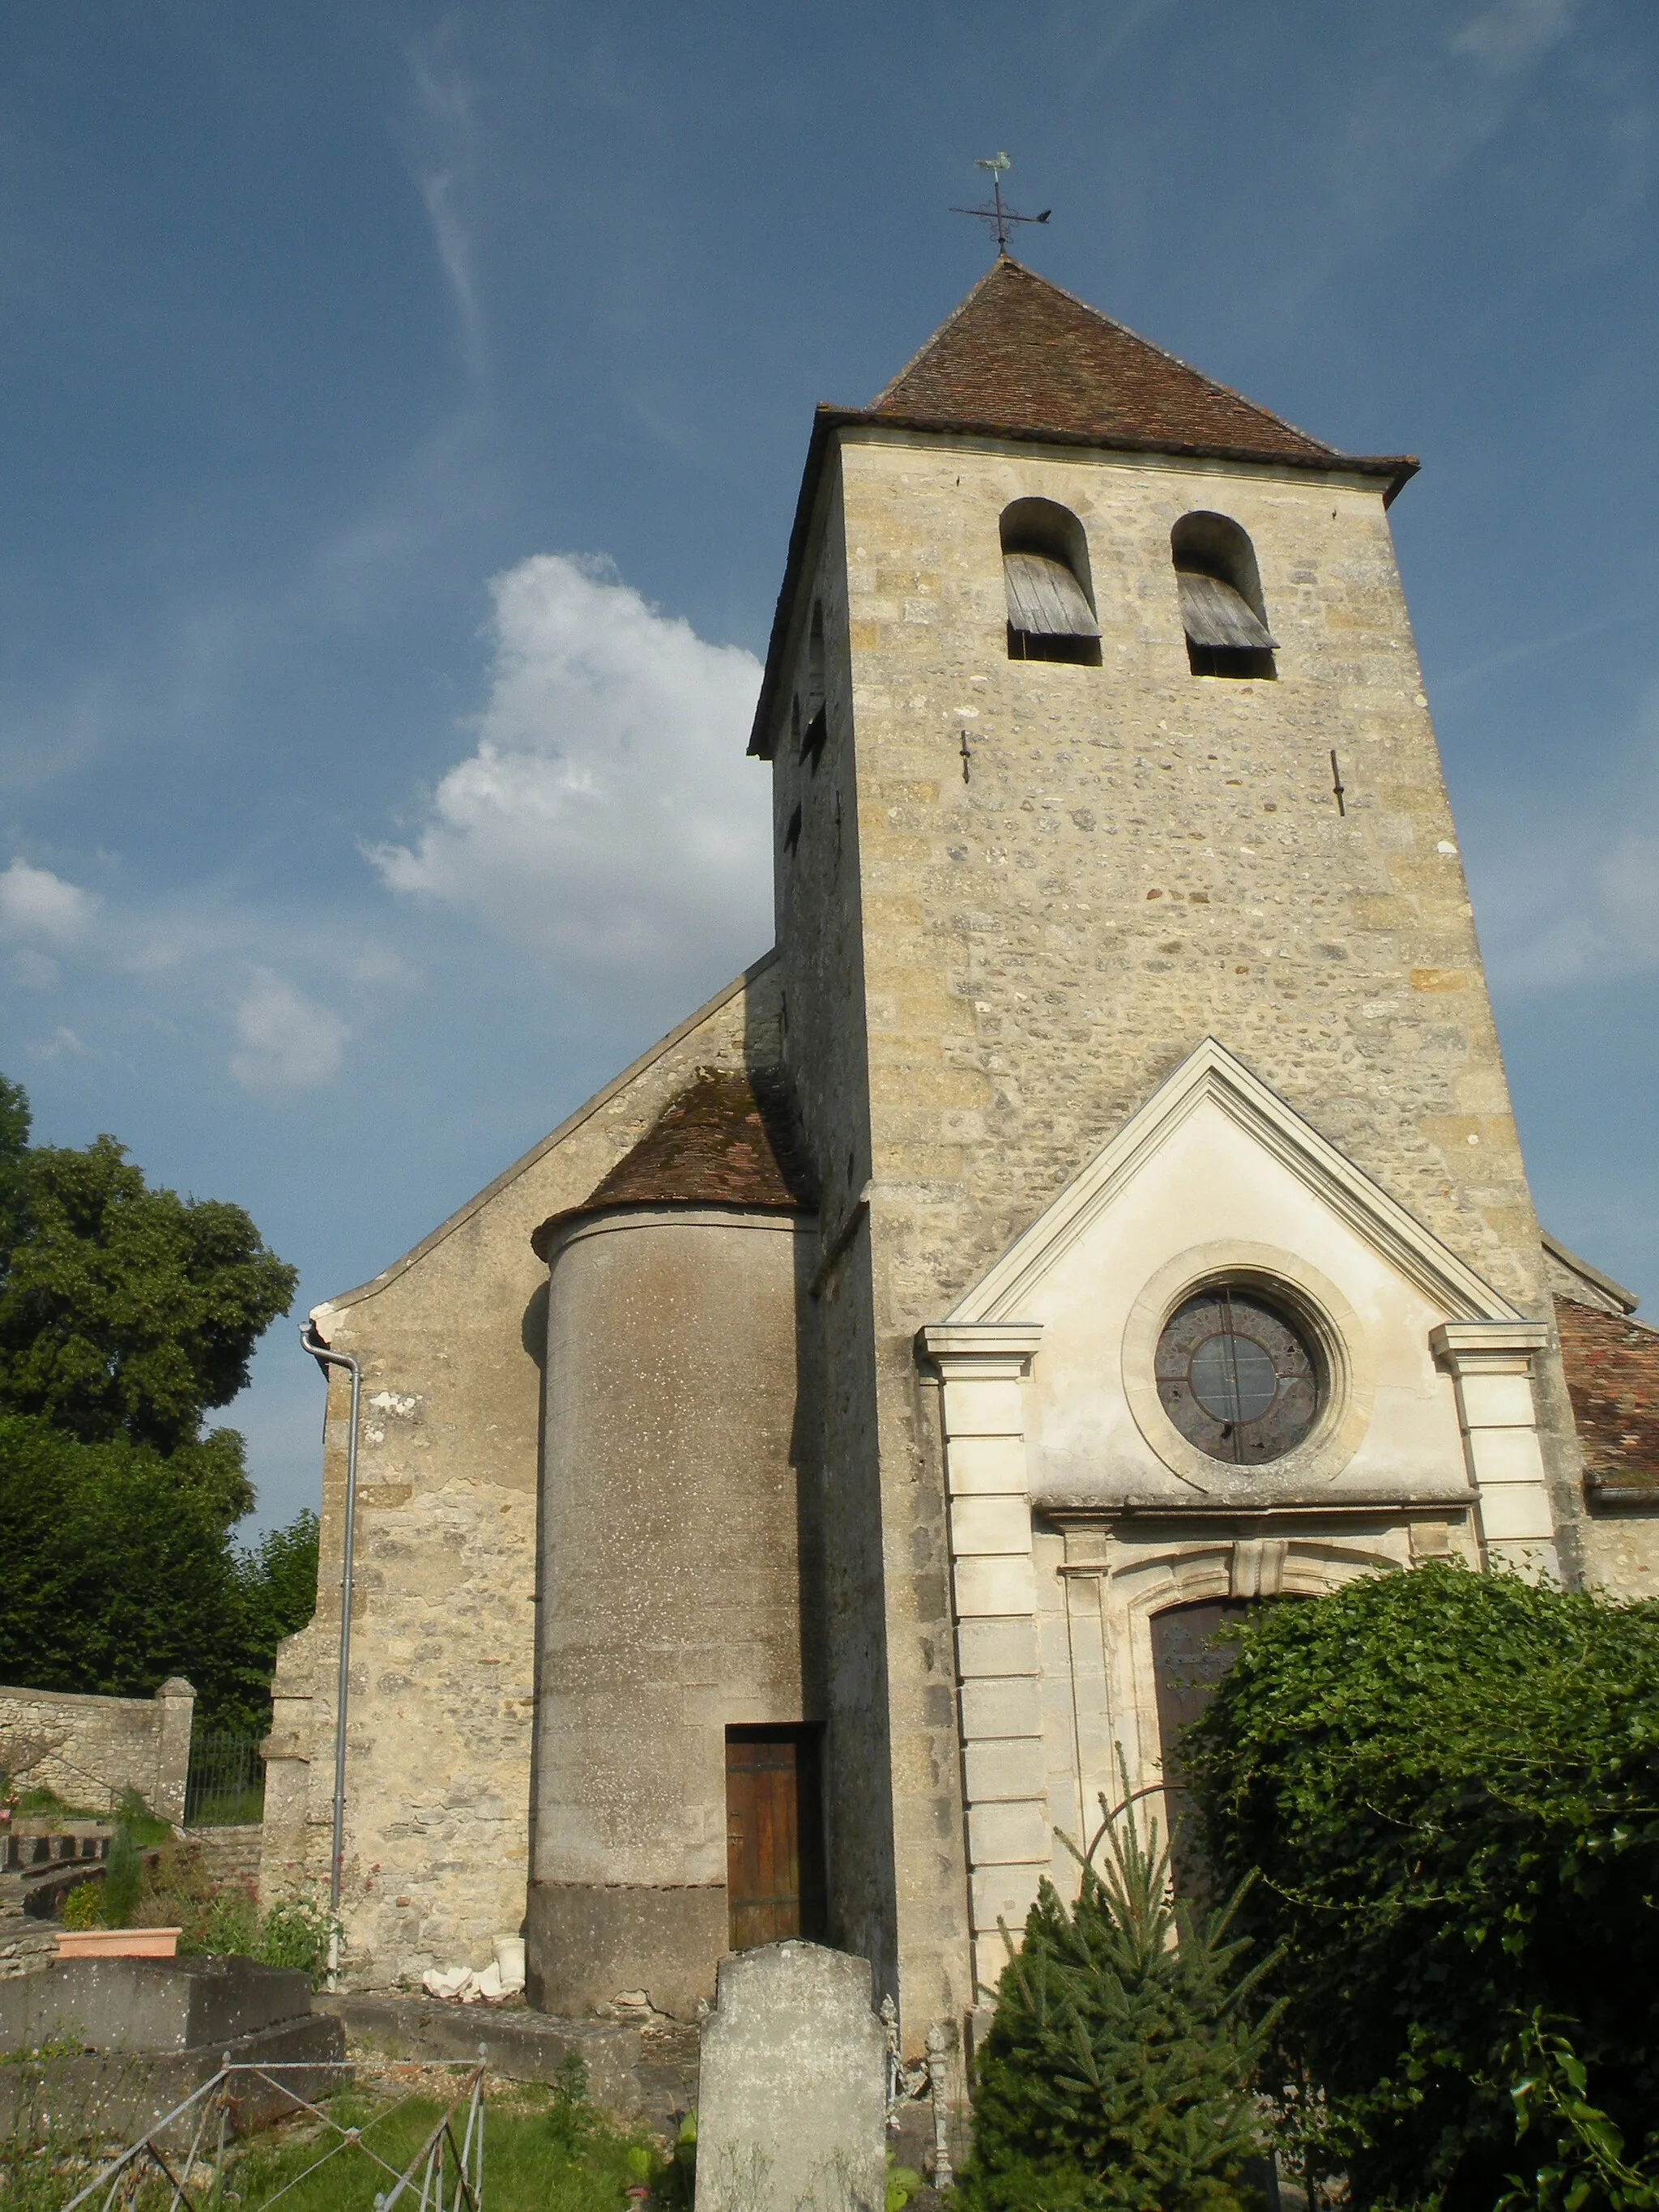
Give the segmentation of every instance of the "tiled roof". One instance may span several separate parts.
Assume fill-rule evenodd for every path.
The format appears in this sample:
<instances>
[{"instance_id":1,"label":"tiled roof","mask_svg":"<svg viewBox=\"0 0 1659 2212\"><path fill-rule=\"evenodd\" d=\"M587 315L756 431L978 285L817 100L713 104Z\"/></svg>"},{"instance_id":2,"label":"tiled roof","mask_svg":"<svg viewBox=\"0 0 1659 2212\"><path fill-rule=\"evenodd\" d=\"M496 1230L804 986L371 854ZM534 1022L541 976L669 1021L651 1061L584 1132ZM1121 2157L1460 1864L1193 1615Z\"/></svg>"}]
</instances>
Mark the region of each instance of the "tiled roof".
<instances>
[{"instance_id":1,"label":"tiled roof","mask_svg":"<svg viewBox=\"0 0 1659 2212\"><path fill-rule=\"evenodd\" d=\"M774 1136L778 1116L767 1118L746 1073L702 1068L653 1126L605 1176L585 1200L550 1218L531 1239L539 1256L546 1258L553 1230L573 1216L632 1206L723 1206L754 1210L796 1211L804 1206L782 1163L790 1156L787 1140Z\"/></svg>"},{"instance_id":2,"label":"tiled roof","mask_svg":"<svg viewBox=\"0 0 1659 2212\"><path fill-rule=\"evenodd\" d=\"M822 471L843 434L872 428L1258 463L1382 481L1385 507L1418 469L1413 456L1354 456L1322 443L1183 363L1005 255L867 409L823 407L816 411L749 749L769 758L781 697L796 592L801 579Z\"/></svg>"},{"instance_id":3,"label":"tiled roof","mask_svg":"<svg viewBox=\"0 0 1659 2212\"><path fill-rule=\"evenodd\" d=\"M1659 1332L1622 1315L1609 1313L1558 1295L1555 1303L1563 1364L1585 1467L1589 1495L1616 1504L1621 1495L1659 1500Z\"/></svg>"},{"instance_id":4,"label":"tiled roof","mask_svg":"<svg viewBox=\"0 0 1659 2212\"><path fill-rule=\"evenodd\" d=\"M1017 262L1003 256L873 403L871 416L1087 436L1127 436L1181 447L1207 446L1308 459L1338 458L1332 448L1194 370Z\"/></svg>"}]
</instances>

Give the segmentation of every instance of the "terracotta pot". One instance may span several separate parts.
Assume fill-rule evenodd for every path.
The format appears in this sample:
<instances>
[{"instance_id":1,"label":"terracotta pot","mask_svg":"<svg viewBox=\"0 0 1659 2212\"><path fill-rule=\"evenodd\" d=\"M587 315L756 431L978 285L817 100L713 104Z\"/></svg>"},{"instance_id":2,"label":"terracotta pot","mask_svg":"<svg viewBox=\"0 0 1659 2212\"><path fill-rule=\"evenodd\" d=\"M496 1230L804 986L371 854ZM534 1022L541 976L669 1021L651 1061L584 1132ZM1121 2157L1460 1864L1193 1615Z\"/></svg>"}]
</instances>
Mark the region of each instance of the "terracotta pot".
<instances>
[{"instance_id":1,"label":"terracotta pot","mask_svg":"<svg viewBox=\"0 0 1659 2212\"><path fill-rule=\"evenodd\" d=\"M57 1955L60 1958L171 1958L176 1955L178 1939L182 1931L179 1927L155 1928L59 1929L57 1934Z\"/></svg>"}]
</instances>

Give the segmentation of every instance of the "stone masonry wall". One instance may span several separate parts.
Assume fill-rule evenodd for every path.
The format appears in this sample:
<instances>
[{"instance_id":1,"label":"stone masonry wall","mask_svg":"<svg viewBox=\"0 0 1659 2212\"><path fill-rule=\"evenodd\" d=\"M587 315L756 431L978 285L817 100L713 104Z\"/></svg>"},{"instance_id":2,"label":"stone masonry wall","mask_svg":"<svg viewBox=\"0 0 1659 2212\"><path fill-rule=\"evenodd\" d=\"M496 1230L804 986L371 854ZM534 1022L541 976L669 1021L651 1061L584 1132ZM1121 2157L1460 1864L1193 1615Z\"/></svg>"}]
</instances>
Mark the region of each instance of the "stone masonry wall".
<instances>
[{"instance_id":1,"label":"stone masonry wall","mask_svg":"<svg viewBox=\"0 0 1659 2212\"><path fill-rule=\"evenodd\" d=\"M866 1186L871 1173L862 951L858 770L854 743L844 530L838 487L831 475L819 502L815 557L796 604L793 672L775 769L775 884L784 1058L820 1198L821 1256L801 1311L803 1373L811 1379L805 1407L821 1425L816 1459L823 1472L818 1496L808 1498L823 1566L820 1605L807 1645L818 1660L808 1699L829 1717L823 1753L830 1942L872 1962L878 1991L897 1993L892 1796L887 1547L898 1547L901 1574L914 1538L911 1523L886 1517L877 1444ZM814 605L823 620L826 739L815 762L794 739L811 715L811 679L808 641ZM948 1844L939 1885L946 1899L955 1893Z\"/></svg>"},{"instance_id":2,"label":"stone masonry wall","mask_svg":"<svg viewBox=\"0 0 1659 2212\"><path fill-rule=\"evenodd\" d=\"M907 2017L963 1996L963 1954L942 1935L939 1850L957 1813L939 1455L915 1364L914 1332L950 1306L1207 1033L1216 1036L1528 1316L1553 1323L1460 858L1383 510L1376 485L1250 466L1024 447L863 428L843 434L840 461L859 864L815 927L860 931L847 970L864 994L865 1036L799 1065L808 1127L837 1127L869 1066L870 1231L890 1704L900 1970ZM1085 526L1103 640L1101 668L1008 659L998 518L1009 501L1030 495L1058 500ZM1277 681L1205 680L1189 673L1169 545L1173 523L1194 509L1231 515L1253 538L1279 659ZM1577 1453L1554 1352L1539 1362L1540 1419L1565 1563L1577 1572ZM793 869L824 872L823 838L849 831L807 805ZM1346 815L1333 796L1332 750L1347 788ZM822 590L842 554L831 534L823 556Z\"/></svg>"},{"instance_id":3,"label":"stone masonry wall","mask_svg":"<svg viewBox=\"0 0 1659 2212\"><path fill-rule=\"evenodd\" d=\"M112 1809L126 1789L136 1789L154 1812L176 1822L183 1816L195 1696L191 1685L174 1678L148 1698L129 1698L0 1687L0 1764L21 1787L50 1787L68 1802L99 1812Z\"/></svg>"},{"instance_id":4,"label":"stone masonry wall","mask_svg":"<svg viewBox=\"0 0 1659 2212\"><path fill-rule=\"evenodd\" d=\"M263 1846L263 1829L260 1824L228 1824L191 1827L183 1831L185 1842L193 1849L204 1872L216 1885L257 1887Z\"/></svg>"},{"instance_id":5,"label":"stone masonry wall","mask_svg":"<svg viewBox=\"0 0 1659 2212\"><path fill-rule=\"evenodd\" d=\"M323 1338L363 1362L343 1888L347 1978L355 1987L385 1986L434 1966L487 1964L492 1936L522 1927L530 1850L538 1504L547 1277L528 1240L547 1216L582 1199L647 1130L699 1067L777 1058L775 970L764 962L684 1024L402 1261L369 1284L317 1310ZM318 1616L279 1653L269 1751L262 1895L328 1875L349 1382L335 1370L327 1397Z\"/></svg>"}]
</instances>

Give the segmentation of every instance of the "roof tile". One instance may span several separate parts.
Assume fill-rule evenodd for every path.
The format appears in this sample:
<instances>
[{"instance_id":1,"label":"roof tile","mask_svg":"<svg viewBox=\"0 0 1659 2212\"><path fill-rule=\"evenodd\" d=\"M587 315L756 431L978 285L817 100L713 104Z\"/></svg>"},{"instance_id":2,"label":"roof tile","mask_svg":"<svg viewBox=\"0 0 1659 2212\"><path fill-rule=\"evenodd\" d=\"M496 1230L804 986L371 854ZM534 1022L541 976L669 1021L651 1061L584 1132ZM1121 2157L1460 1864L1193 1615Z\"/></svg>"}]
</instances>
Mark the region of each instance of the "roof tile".
<instances>
[{"instance_id":1,"label":"roof tile","mask_svg":"<svg viewBox=\"0 0 1659 2212\"><path fill-rule=\"evenodd\" d=\"M1610 1313L1558 1296L1555 1304L1564 1369L1585 1466L1589 1492L1650 1492L1659 1501L1659 1332L1625 1316Z\"/></svg>"},{"instance_id":2,"label":"roof tile","mask_svg":"<svg viewBox=\"0 0 1659 2212\"><path fill-rule=\"evenodd\" d=\"M1006 256L1001 258L872 404L871 416L1078 435L1141 438L1180 447L1208 446L1301 458L1334 456L1335 451L1185 364Z\"/></svg>"},{"instance_id":3,"label":"roof tile","mask_svg":"<svg viewBox=\"0 0 1659 2212\"><path fill-rule=\"evenodd\" d=\"M775 1113L768 1117L745 1073L703 1068L665 1109L653 1126L613 1167L583 1201L550 1218L531 1239L539 1256L548 1257L551 1232L566 1219L623 1206L726 1206L753 1210L795 1211L805 1206L799 1174L791 1181L792 1155Z\"/></svg>"}]
</instances>

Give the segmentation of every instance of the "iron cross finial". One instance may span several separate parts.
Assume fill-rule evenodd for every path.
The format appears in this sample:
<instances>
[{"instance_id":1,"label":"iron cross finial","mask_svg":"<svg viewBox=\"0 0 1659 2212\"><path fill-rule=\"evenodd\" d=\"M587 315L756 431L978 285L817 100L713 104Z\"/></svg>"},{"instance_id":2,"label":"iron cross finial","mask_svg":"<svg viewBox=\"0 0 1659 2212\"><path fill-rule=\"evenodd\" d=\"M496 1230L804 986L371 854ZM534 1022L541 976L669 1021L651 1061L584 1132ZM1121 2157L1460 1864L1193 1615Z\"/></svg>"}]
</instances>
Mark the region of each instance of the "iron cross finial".
<instances>
[{"instance_id":1,"label":"iron cross finial","mask_svg":"<svg viewBox=\"0 0 1659 2212\"><path fill-rule=\"evenodd\" d=\"M1000 190L1002 177L1012 166L1006 151L1000 150L994 157L977 159L975 166L991 173L993 187L993 201L973 208L953 206L951 211L966 214L985 222L994 234L999 258L1006 254L1008 231L1012 225L1023 223L1048 223L1053 210L1048 209L1036 216L1021 215L1005 205Z\"/></svg>"}]
</instances>

